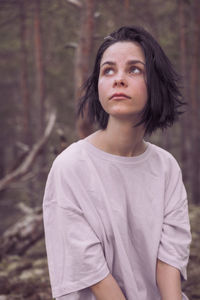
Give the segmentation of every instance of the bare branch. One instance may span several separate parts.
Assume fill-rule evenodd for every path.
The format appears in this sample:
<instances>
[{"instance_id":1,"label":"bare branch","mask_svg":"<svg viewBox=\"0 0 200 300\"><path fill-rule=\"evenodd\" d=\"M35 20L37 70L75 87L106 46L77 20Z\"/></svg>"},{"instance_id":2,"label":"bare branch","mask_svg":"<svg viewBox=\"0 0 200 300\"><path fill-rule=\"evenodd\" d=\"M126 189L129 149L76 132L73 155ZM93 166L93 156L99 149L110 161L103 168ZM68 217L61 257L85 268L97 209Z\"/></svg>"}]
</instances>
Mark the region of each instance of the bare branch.
<instances>
[{"instance_id":1,"label":"bare branch","mask_svg":"<svg viewBox=\"0 0 200 300\"><path fill-rule=\"evenodd\" d=\"M78 46L78 44L74 42L70 42L68 43L63 47L66 48L71 48L76 49Z\"/></svg>"},{"instance_id":2,"label":"bare branch","mask_svg":"<svg viewBox=\"0 0 200 300\"><path fill-rule=\"evenodd\" d=\"M82 3L78 0L67 0L67 2L73 5L74 5L79 8L82 8Z\"/></svg>"},{"instance_id":3,"label":"bare branch","mask_svg":"<svg viewBox=\"0 0 200 300\"><path fill-rule=\"evenodd\" d=\"M25 214L30 214L34 213L34 209L30 207L28 207L25 203L21 202L19 203L18 203L17 207Z\"/></svg>"},{"instance_id":4,"label":"bare branch","mask_svg":"<svg viewBox=\"0 0 200 300\"><path fill-rule=\"evenodd\" d=\"M30 152L19 167L17 169L10 173L5 176L4 178L0 180L0 191L4 189L13 181L23 176L28 172L34 161L36 157L48 139L54 126L56 118L56 114L55 113L51 113L47 126L45 130L44 134L39 141L35 144Z\"/></svg>"}]
</instances>

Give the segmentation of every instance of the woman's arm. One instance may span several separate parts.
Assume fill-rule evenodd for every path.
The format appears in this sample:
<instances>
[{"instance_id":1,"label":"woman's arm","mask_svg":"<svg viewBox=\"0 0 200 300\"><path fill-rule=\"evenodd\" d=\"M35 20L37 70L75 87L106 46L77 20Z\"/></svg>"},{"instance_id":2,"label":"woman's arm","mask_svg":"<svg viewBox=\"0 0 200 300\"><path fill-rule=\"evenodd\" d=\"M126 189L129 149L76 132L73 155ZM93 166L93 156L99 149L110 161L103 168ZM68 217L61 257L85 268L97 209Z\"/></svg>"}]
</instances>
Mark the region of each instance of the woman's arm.
<instances>
[{"instance_id":1,"label":"woman's arm","mask_svg":"<svg viewBox=\"0 0 200 300\"><path fill-rule=\"evenodd\" d=\"M156 270L157 284L160 291L161 296L162 300L182 300L181 282L180 277L180 271L176 268L170 265L165 263L157 258L157 268Z\"/></svg>"},{"instance_id":2,"label":"woman's arm","mask_svg":"<svg viewBox=\"0 0 200 300\"><path fill-rule=\"evenodd\" d=\"M109 273L109 275L101 281L94 285L93 285L90 287L95 296L97 300L126 300L119 286L113 276Z\"/></svg>"}]
</instances>

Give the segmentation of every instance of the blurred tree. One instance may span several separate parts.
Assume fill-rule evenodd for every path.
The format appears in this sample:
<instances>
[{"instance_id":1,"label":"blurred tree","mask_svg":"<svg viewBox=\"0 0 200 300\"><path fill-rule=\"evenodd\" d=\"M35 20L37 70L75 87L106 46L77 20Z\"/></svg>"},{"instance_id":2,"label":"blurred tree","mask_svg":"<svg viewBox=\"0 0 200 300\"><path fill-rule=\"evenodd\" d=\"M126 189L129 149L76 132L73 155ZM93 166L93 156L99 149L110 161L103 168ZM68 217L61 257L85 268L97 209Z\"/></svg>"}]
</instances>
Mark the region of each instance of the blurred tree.
<instances>
[{"instance_id":1,"label":"blurred tree","mask_svg":"<svg viewBox=\"0 0 200 300\"><path fill-rule=\"evenodd\" d=\"M186 16L186 11L189 7L188 6L188 1L186 0L178 0L178 6L179 28L179 33L180 61L180 71L182 76L182 80L184 88L183 92L185 99L188 105L189 92L187 82L187 64L188 66L187 59L187 54L188 48L187 50L186 31L187 27ZM189 172L189 163L190 161L188 156L189 146L190 140L189 142L188 121L188 113L189 112L185 113L181 119L181 157L183 168L183 175L185 180L188 180Z\"/></svg>"},{"instance_id":2,"label":"blurred tree","mask_svg":"<svg viewBox=\"0 0 200 300\"><path fill-rule=\"evenodd\" d=\"M191 180L193 203L199 203L200 195L200 161L199 157L200 151L200 140L199 131L200 133L199 119L200 115L199 114L199 67L200 40L200 5L199 0L193 0L193 12L194 16L193 31L192 33L193 35L192 56L191 69L190 95L192 108L191 112L192 112L190 121L192 126L191 153L191 163L192 175Z\"/></svg>"},{"instance_id":3,"label":"blurred tree","mask_svg":"<svg viewBox=\"0 0 200 300\"><path fill-rule=\"evenodd\" d=\"M74 87L75 91L75 107L80 96L80 89L87 78L89 74L90 61L92 50L93 43L94 23L95 0L85 0L82 12L82 16L79 41L76 51L75 64L75 83ZM77 121L77 132L79 137L82 138L88 135L92 132L92 128L90 123L85 116L84 118ZM84 112L87 113L87 111Z\"/></svg>"},{"instance_id":4,"label":"blurred tree","mask_svg":"<svg viewBox=\"0 0 200 300\"><path fill-rule=\"evenodd\" d=\"M21 57L21 90L23 106L24 113L23 122L24 137L23 138L24 143L30 147L32 144L31 120L30 109L31 111L30 104L30 96L28 82L28 63L27 42L27 36L26 19L27 1L23 0L20 0L19 3L20 26L20 37L21 47L20 51Z\"/></svg>"},{"instance_id":5,"label":"blurred tree","mask_svg":"<svg viewBox=\"0 0 200 300\"><path fill-rule=\"evenodd\" d=\"M35 48L35 55L36 77L36 92L35 99L37 103L38 122L35 124L38 124L38 133L37 137L41 136L42 135L44 130L45 116L45 89L44 68L44 63L43 50L42 37L41 16L41 1L39 0L35 0L34 21L34 26Z\"/></svg>"},{"instance_id":6,"label":"blurred tree","mask_svg":"<svg viewBox=\"0 0 200 300\"><path fill-rule=\"evenodd\" d=\"M130 5L130 0L124 0L124 10L123 14L124 12L123 20L124 24L127 24L129 19Z\"/></svg>"}]
</instances>

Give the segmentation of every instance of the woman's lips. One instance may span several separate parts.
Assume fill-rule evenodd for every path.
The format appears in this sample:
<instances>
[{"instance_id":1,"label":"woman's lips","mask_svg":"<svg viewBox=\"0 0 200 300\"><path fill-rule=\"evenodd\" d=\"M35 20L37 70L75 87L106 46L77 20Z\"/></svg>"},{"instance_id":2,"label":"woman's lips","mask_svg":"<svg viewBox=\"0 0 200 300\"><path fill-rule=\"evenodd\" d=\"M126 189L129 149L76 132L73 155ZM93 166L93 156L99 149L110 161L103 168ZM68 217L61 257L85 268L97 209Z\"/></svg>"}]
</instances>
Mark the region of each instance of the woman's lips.
<instances>
[{"instance_id":1,"label":"woman's lips","mask_svg":"<svg viewBox=\"0 0 200 300\"><path fill-rule=\"evenodd\" d=\"M114 98L117 99L125 99L123 98L131 99L131 97L125 94L121 93L116 93L112 95L109 99L110 100Z\"/></svg>"}]
</instances>

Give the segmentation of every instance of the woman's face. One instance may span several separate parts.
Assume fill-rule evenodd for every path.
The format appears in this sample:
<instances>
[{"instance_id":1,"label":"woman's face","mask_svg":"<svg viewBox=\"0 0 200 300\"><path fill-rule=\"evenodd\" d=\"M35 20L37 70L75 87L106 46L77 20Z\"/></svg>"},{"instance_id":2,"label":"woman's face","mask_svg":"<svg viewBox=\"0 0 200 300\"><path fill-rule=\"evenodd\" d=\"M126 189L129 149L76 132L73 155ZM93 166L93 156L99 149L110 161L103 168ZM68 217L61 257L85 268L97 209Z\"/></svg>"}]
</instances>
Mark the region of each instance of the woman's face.
<instances>
[{"instance_id":1,"label":"woman's face","mask_svg":"<svg viewBox=\"0 0 200 300\"><path fill-rule=\"evenodd\" d=\"M99 99L103 108L108 114L118 118L123 118L138 121L140 118L140 114L145 106L147 101L147 89L145 79L145 57L142 49L139 44L131 42L117 42L106 49L101 59L98 86Z\"/></svg>"}]
</instances>

